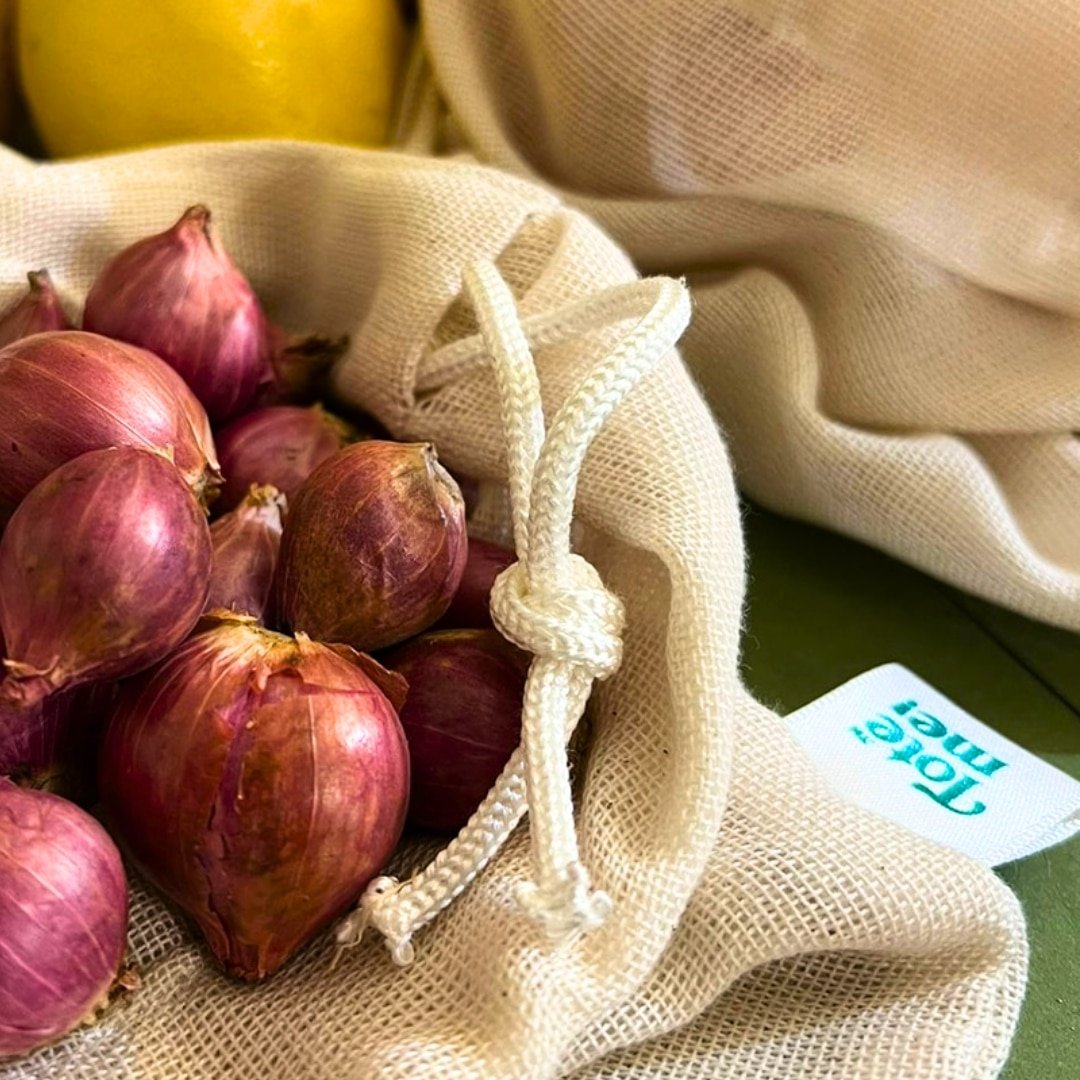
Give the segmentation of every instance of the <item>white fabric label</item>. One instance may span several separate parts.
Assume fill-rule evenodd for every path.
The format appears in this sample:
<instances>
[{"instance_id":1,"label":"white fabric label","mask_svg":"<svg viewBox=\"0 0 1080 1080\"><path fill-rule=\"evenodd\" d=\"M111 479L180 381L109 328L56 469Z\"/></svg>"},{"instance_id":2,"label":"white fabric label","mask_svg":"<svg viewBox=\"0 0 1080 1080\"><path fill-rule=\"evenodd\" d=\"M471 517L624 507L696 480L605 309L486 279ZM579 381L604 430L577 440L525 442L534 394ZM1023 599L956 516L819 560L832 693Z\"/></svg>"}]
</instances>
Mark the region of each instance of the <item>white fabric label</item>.
<instances>
[{"instance_id":1,"label":"white fabric label","mask_svg":"<svg viewBox=\"0 0 1080 1080\"><path fill-rule=\"evenodd\" d=\"M894 662L866 672L786 717L793 735L842 796L927 838L995 867L1022 858L1069 838L1080 829L1080 783L987 727L903 666Z\"/></svg>"}]
</instances>

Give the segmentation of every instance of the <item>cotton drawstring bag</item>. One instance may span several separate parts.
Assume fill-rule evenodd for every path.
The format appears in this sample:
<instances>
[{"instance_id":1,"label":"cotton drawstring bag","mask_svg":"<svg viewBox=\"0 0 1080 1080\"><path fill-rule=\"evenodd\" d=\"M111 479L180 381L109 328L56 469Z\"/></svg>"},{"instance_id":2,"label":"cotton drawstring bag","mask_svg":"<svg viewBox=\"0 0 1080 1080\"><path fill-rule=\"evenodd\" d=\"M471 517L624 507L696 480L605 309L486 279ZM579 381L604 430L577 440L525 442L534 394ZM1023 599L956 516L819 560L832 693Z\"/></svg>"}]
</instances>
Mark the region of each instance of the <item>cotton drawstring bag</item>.
<instances>
[{"instance_id":1,"label":"cotton drawstring bag","mask_svg":"<svg viewBox=\"0 0 1080 1080\"><path fill-rule=\"evenodd\" d=\"M263 986L239 986L216 971L183 917L135 882L129 952L143 983L95 1024L0 1071L5 1080L221 1080L225 1078L504 1080L564 1077L991 1078L1005 1059L1024 987L1027 942L1017 901L989 870L844 803L828 792L772 712L745 693L736 674L744 573L739 511L723 442L674 345L690 313L684 288L671 278L638 278L627 257L595 224L539 186L472 164L338 148L266 143L176 147L82 161L35 165L8 151L0 155L2 275L13 295L27 266L46 266L74 306L106 257L138 236L160 229L196 198L212 207L224 241L282 324L351 336L334 384L342 401L373 413L398 437L433 439L445 463L482 483L477 529L515 541L520 560L499 582L492 608L501 629L536 654L524 716L525 744L464 834L443 848L432 843L409 846L347 917Z\"/></svg>"},{"instance_id":2,"label":"cotton drawstring bag","mask_svg":"<svg viewBox=\"0 0 1080 1080\"><path fill-rule=\"evenodd\" d=\"M848 533L967 590L1049 622L1080 629L1080 220L1077 213L1075 119L1080 106L1080 22L1072 5L868 0L593 0L428 0L422 5L427 61L415 69L404 127L406 144L428 150L467 149L484 161L543 180L599 221L645 271L689 275L697 313L681 348L729 440L740 485L771 508Z\"/></svg>"}]
</instances>

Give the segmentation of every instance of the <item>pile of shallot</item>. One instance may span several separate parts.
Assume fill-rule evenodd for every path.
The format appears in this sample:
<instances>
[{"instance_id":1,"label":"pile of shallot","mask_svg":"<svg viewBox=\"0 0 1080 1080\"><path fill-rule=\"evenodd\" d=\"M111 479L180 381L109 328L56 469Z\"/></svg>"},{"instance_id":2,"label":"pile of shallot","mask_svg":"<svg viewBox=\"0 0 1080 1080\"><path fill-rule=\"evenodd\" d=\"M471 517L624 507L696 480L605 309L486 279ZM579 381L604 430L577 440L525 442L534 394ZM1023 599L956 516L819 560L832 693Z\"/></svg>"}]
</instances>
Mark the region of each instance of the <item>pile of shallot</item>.
<instances>
[{"instance_id":1,"label":"pile of shallot","mask_svg":"<svg viewBox=\"0 0 1080 1080\"><path fill-rule=\"evenodd\" d=\"M429 445L392 442L366 417L336 417L318 402L341 341L292 338L267 318L254 291L212 233L207 208L195 205L171 228L120 251L93 282L76 331L45 270L29 274L30 290L0 318L0 940L9 962L0 963L0 1058L24 1054L93 1019L139 980L125 965L128 895L122 859L194 919L216 963L247 982L264 979L348 908L386 864L407 827L454 833L470 818L517 746L528 659L492 629L488 602L493 581L513 560L512 553L468 536L462 492Z\"/></svg>"}]
</instances>

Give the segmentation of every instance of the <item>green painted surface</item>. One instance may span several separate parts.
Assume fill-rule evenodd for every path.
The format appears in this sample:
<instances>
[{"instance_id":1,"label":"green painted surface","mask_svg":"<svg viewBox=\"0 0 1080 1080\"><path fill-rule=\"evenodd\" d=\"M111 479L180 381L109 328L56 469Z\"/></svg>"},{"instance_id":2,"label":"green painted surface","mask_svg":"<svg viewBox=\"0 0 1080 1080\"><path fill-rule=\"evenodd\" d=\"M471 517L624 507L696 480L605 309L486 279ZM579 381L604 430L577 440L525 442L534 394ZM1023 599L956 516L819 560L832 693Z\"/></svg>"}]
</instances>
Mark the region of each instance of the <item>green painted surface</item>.
<instances>
[{"instance_id":1,"label":"green painted surface","mask_svg":"<svg viewBox=\"0 0 1080 1080\"><path fill-rule=\"evenodd\" d=\"M788 521L751 506L746 519L750 569L749 606L743 661L745 680L759 698L786 714L860 672L887 661L900 661L984 722L1073 775L1080 778L1080 636L1041 625L959 593L867 547L806 525ZM1012 1055L1003 1076L1009 1080L1076 1080L1080 1075L1080 838L999 870L1024 903L1032 952L1028 994Z\"/></svg>"}]
</instances>

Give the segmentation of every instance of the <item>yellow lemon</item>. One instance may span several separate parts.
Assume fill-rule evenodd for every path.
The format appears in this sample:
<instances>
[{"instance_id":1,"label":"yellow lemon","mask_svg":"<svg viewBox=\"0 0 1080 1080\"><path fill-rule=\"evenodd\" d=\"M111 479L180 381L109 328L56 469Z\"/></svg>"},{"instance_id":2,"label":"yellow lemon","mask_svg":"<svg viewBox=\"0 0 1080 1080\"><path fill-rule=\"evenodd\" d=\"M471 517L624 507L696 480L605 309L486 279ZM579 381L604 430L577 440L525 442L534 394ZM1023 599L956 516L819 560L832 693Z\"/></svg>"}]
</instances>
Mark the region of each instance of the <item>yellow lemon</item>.
<instances>
[{"instance_id":1,"label":"yellow lemon","mask_svg":"<svg viewBox=\"0 0 1080 1080\"><path fill-rule=\"evenodd\" d=\"M386 141L406 34L395 0L18 0L17 38L22 87L40 135L52 155L69 156L172 141L248 137L272 137L373 145Z\"/></svg>"}]
</instances>

